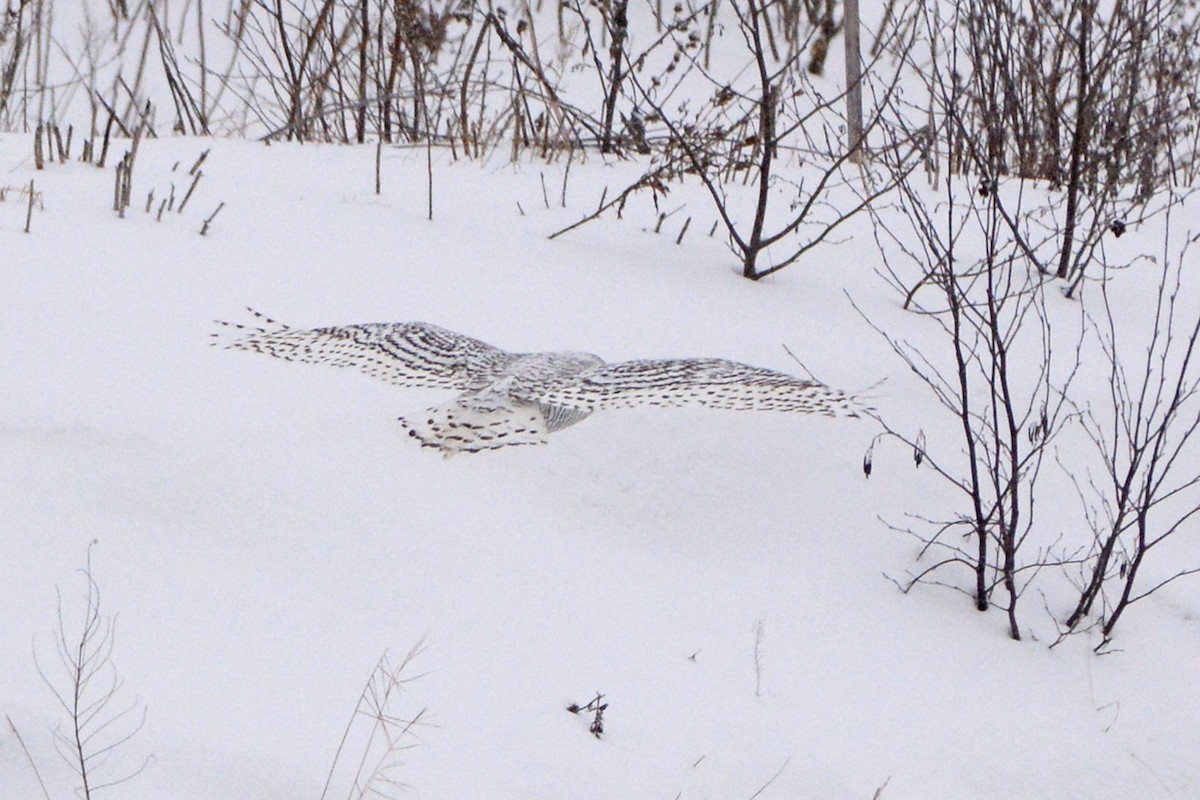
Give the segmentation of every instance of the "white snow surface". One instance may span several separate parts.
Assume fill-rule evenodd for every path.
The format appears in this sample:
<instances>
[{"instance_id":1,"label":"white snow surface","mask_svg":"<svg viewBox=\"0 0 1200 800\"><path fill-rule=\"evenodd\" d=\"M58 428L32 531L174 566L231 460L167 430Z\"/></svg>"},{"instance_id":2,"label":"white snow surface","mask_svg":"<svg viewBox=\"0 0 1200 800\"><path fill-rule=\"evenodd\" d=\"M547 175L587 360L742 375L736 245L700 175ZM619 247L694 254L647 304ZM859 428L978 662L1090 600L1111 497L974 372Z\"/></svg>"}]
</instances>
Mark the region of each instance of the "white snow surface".
<instances>
[{"instance_id":1,"label":"white snow surface","mask_svg":"<svg viewBox=\"0 0 1200 800\"><path fill-rule=\"evenodd\" d=\"M553 241L546 239L640 173L640 164L591 158L572 166L562 209L562 165L455 162L435 152L432 222L427 217L425 150L385 149L381 195L373 194L374 149L181 139L143 141L126 219L111 212L113 170L73 162L34 173L29 136L0 136L0 186L35 185L45 200L25 235L25 202L11 191L0 211L0 701L55 798L70 797L76 780L54 750L52 731L68 722L34 664L63 686L55 644L59 590L68 632L79 629L88 545L105 615L116 615L113 661L122 682L114 707L146 707L146 725L97 769L116 778L154 756L143 773L102 793L117 799L317 798L365 680L384 651L397 659L423 641L393 714L422 716L394 773L406 798L872 798L892 799L1200 798L1200 584L1181 579L1129 611L1117 633L1118 652L1097 657L1086 634L1049 650L1055 627L1036 596L1025 599L1026 642L1008 640L1003 612L977 613L964 595L933 586L902 595L891 580L912 571L918 546L883 523L953 495L899 447L881 446L869 481L860 467L876 423L794 415L651 409L601 413L535 447L444 460L410 443L395 418L445 398L444 393L396 389L347 370L322 369L209 347L213 318L241 318L248 304L297 327L425 319L512 350L585 350L609 359L713 355L798 373L785 345L822 381L849 391L871 387L872 403L898 424L936 429L944 413L853 310L843 289L882 326L916 326L873 270L878 258L865 216L808 259L758 284L740 278L701 192L674 191L664 211L684 207L656 236L649 200ZM28 758L7 721L0 732L0 799L42 797ZM211 147L202 179L183 213L145 214L145 196L186 192L189 165ZM602 739L565 708L601 692L608 705ZM199 226L221 200L227 204L203 238ZM349 796L345 769L328 796ZM696 216L682 244L674 242L686 215Z\"/></svg>"}]
</instances>

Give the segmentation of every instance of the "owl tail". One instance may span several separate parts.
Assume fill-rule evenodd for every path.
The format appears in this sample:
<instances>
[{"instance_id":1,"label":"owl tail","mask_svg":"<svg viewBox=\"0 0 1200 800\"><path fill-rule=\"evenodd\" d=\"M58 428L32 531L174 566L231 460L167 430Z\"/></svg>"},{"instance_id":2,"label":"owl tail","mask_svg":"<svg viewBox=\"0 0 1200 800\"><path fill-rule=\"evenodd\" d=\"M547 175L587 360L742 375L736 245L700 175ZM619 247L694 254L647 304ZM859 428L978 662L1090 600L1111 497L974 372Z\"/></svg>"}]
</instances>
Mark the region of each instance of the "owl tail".
<instances>
[{"instance_id":1,"label":"owl tail","mask_svg":"<svg viewBox=\"0 0 1200 800\"><path fill-rule=\"evenodd\" d=\"M513 446L545 444L548 427L541 410L537 404L518 401L503 395L487 393L462 396L453 401L398 419L409 435L424 447L437 448L447 459L462 452L479 452Z\"/></svg>"}]
</instances>

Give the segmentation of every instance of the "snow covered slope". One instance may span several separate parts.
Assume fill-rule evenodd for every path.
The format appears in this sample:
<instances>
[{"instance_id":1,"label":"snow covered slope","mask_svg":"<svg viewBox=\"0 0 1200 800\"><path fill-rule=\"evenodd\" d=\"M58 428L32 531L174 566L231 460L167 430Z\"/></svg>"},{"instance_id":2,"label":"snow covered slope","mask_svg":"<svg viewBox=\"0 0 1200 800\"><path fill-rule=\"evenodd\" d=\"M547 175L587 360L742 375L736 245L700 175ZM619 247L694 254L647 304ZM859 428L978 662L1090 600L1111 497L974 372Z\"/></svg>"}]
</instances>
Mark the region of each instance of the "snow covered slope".
<instances>
[{"instance_id":1,"label":"snow covered slope","mask_svg":"<svg viewBox=\"0 0 1200 800\"><path fill-rule=\"evenodd\" d=\"M154 756L144 773L104 793L113 798L319 797L344 728L374 664L386 650L395 661L423 641L390 714L421 719L403 739L392 776L411 798L752 798L827 798L888 798L1200 798L1199 587L1184 580L1161 592L1119 634L1124 652L1097 658L1083 636L1051 651L1045 641L1009 642L1001 613L981 616L958 594L930 587L903 596L889 579L911 568L915 546L880 522L947 495L945 487L902 452L882 448L869 481L860 469L875 423L793 415L650 409L603 413L554 436L547 446L444 460L411 444L395 418L446 398L442 392L398 390L363 376L208 347L213 322L253 305L295 326L427 320L513 350L580 349L610 359L716 355L799 374L784 344L823 382L852 391L875 385L873 404L900 420L935 416L930 401L851 308L843 289L883 324L905 321L871 266L877 260L866 220L805 262L757 285L740 279L716 238L703 196L671 195L698 219L678 246L679 214L656 236L648 203L550 242L546 235L594 209L602 190L639 174L636 163L575 163L560 208L561 170L541 164L468 164L435 155L432 221L428 220L424 151L385 150L382 195L373 194L374 150L178 139L143 142L126 220L112 214L112 171L72 162L34 173L27 136L0 136L0 186L35 185L45 201L24 235L25 205L13 191L0 206L0 701L56 798L71 796L74 776L54 752L51 730L69 724L34 664L65 689L56 647L58 587L68 636L79 631L88 545L105 615L117 615L112 658L123 684L111 708L147 708L145 727L96 771L115 779ZM40 797L37 779L13 730L0 730L0 799ZM183 213L143 214L146 193L183 195L191 163L209 147L203 178ZM345 796L364 743L352 736L329 796ZM590 712L567 713L600 693L607 704L602 738L589 735ZM226 204L204 238L197 232L220 201Z\"/></svg>"}]
</instances>

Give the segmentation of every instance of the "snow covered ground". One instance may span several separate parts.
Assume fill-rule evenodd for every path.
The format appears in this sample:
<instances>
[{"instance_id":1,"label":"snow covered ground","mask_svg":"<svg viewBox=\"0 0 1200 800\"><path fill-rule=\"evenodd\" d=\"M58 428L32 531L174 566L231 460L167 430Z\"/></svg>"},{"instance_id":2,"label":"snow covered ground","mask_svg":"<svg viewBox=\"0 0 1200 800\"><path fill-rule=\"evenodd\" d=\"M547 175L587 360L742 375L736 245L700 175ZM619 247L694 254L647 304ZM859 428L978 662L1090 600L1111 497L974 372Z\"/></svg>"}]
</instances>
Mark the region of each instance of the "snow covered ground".
<instances>
[{"instance_id":1,"label":"snow covered ground","mask_svg":"<svg viewBox=\"0 0 1200 800\"><path fill-rule=\"evenodd\" d=\"M1031 641L1010 642L1001 611L980 616L960 594L932 587L902 595L888 578L911 570L917 547L880 521L950 497L947 488L899 447L881 446L869 481L860 468L876 423L788 415L654 409L601 413L535 447L443 460L406 439L395 417L445 398L441 393L396 389L356 374L210 348L213 318L241 318L248 304L296 326L425 319L512 350L582 349L610 359L715 355L798 373L785 345L823 382L853 391L869 387L882 414L901 422L938 417L929 397L851 307L843 289L881 325L913 325L872 269L878 258L865 216L813 257L759 284L742 280L716 237L703 195L676 189L665 210L687 204L692 231L676 246L682 213L655 235L650 201L550 242L546 235L594 209L605 186L618 191L640 167L596 158L573 165L562 209L560 166L456 163L435 152L432 222L427 219L425 151L385 149L381 196L373 194L374 149L177 139L143 141L126 220L111 212L113 171L73 162L34 173L28 136L0 136L0 186L35 185L45 201L24 235L25 203L11 191L0 209L0 702L56 799L71 796L74 775L54 752L51 730L69 723L35 666L66 690L56 650L58 589L68 637L80 628L89 542L104 615L117 617L112 658L122 684L111 708L146 707L146 726L95 772L114 779L154 757L142 774L103 793L111 798L319 798L339 741L372 668L385 650L394 661L422 642L391 714L419 717L391 774L410 798L872 798L892 800L1200 797L1199 582L1178 581L1130 612L1113 654L1095 656L1085 635L1048 650L1049 615L1027 600ZM0 732L0 799L42 796L25 752L7 722ZM210 147L203 178L183 213L143 214L146 192L183 194L191 162ZM345 796L364 742L352 737L329 796ZM567 713L600 693L607 704L602 739L589 734L590 713ZM200 224L223 200L225 207L202 238Z\"/></svg>"}]
</instances>

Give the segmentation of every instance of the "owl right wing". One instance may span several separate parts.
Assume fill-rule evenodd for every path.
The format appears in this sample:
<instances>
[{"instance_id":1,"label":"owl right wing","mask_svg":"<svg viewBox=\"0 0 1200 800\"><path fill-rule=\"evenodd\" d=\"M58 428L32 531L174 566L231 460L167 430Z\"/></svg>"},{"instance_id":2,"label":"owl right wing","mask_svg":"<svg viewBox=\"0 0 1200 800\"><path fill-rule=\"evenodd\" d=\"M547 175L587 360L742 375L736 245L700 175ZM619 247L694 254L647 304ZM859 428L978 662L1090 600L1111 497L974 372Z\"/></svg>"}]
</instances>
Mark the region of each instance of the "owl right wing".
<instances>
[{"instance_id":1,"label":"owl right wing","mask_svg":"<svg viewBox=\"0 0 1200 800\"><path fill-rule=\"evenodd\" d=\"M643 405L672 407L694 405L733 410L768 410L819 414L827 416L859 417L871 410L853 397L820 383L773 370L717 358L637 360L603 365L586 370L566 380L557 380L540 387L539 395L542 403L591 410L629 407Z\"/></svg>"},{"instance_id":2,"label":"owl right wing","mask_svg":"<svg viewBox=\"0 0 1200 800\"><path fill-rule=\"evenodd\" d=\"M284 360L353 368L389 383L409 387L442 388L462 391L477 390L492 383L504 375L504 370L517 356L478 340L428 323L377 323L299 330L280 323L250 308L255 320L247 325L217 320L222 329L214 334L212 344L230 349L262 353Z\"/></svg>"}]
</instances>

